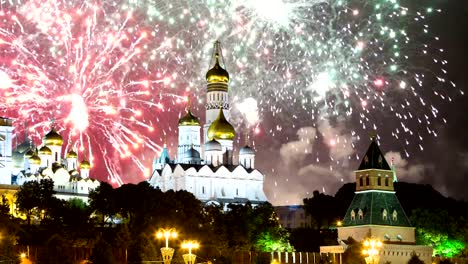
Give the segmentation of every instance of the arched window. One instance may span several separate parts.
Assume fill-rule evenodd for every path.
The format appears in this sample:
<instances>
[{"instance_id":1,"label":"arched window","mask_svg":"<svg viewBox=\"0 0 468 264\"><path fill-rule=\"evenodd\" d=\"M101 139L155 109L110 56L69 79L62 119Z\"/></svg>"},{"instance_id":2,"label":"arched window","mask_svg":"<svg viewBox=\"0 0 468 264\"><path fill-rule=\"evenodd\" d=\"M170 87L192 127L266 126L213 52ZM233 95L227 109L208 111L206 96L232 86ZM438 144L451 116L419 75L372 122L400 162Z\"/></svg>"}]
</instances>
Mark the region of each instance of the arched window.
<instances>
[{"instance_id":1,"label":"arched window","mask_svg":"<svg viewBox=\"0 0 468 264\"><path fill-rule=\"evenodd\" d=\"M385 179L385 186L389 186L389 179L387 176Z\"/></svg>"},{"instance_id":2,"label":"arched window","mask_svg":"<svg viewBox=\"0 0 468 264\"><path fill-rule=\"evenodd\" d=\"M363 177L359 178L359 182L360 186L363 186L363 178L361 178Z\"/></svg>"},{"instance_id":3,"label":"arched window","mask_svg":"<svg viewBox=\"0 0 468 264\"><path fill-rule=\"evenodd\" d=\"M369 176L366 176L366 186L370 185L370 183Z\"/></svg>"},{"instance_id":4,"label":"arched window","mask_svg":"<svg viewBox=\"0 0 468 264\"><path fill-rule=\"evenodd\" d=\"M381 186L381 178L379 175L377 182L378 180L378 186Z\"/></svg>"},{"instance_id":5,"label":"arched window","mask_svg":"<svg viewBox=\"0 0 468 264\"><path fill-rule=\"evenodd\" d=\"M382 214L382 216L383 220L387 220L388 214L386 209L383 209Z\"/></svg>"},{"instance_id":6,"label":"arched window","mask_svg":"<svg viewBox=\"0 0 468 264\"><path fill-rule=\"evenodd\" d=\"M363 211L360 209L359 208L358 214L359 220L362 220L363 218Z\"/></svg>"},{"instance_id":7,"label":"arched window","mask_svg":"<svg viewBox=\"0 0 468 264\"><path fill-rule=\"evenodd\" d=\"M351 214L351 220L355 220L355 217L356 215L354 210L352 210L350 216Z\"/></svg>"},{"instance_id":8,"label":"arched window","mask_svg":"<svg viewBox=\"0 0 468 264\"><path fill-rule=\"evenodd\" d=\"M395 209L392 214L392 219L393 221L397 221L397 212Z\"/></svg>"}]
</instances>

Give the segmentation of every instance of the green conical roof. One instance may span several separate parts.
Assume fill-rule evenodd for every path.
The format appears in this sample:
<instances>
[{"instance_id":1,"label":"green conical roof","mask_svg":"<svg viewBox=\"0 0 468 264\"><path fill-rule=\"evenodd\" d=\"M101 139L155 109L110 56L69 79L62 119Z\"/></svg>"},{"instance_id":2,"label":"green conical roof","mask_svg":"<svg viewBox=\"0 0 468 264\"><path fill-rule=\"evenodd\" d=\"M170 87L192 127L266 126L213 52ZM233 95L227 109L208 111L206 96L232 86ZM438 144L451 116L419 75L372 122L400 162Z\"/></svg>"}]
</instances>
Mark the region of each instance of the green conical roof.
<instances>
[{"instance_id":1,"label":"green conical roof","mask_svg":"<svg viewBox=\"0 0 468 264\"><path fill-rule=\"evenodd\" d=\"M358 169L358 170L375 169L387 170L391 170L391 169L380 149L376 141L376 140L374 136L370 145Z\"/></svg>"},{"instance_id":2,"label":"green conical roof","mask_svg":"<svg viewBox=\"0 0 468 264\"><path fill-rule=\"evenodd\" d=\"M411 226L410 222L396 196L394 192L386 191L373 190L371 191L356 192L343 220L343 226L375 225L400 226L409 227ZM359 217L359 210L363 211L362 218ZM352 211L354 211L355 217L352 217ZM386 210L386 217L384 217L384 210ZM396 212L396 217L394 217L394 212Z\"/></svg>"}]
</instances>

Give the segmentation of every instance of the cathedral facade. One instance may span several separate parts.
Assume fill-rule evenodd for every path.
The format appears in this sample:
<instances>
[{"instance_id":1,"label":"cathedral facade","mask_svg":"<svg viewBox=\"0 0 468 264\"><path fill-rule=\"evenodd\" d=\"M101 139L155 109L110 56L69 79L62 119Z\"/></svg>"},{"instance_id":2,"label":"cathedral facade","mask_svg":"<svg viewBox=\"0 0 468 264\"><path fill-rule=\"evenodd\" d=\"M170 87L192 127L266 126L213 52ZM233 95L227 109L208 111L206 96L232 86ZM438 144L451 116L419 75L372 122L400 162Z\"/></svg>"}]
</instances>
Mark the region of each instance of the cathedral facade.
<instances>
[{"instance_id":1,"label":"cathedral facade","mask_svg":"<svg viewBox=\"0 0 468 264\"><path fill-rule=\"evenodd\" d=\"M206 121L203 125L199 118L192 113L189 104L186 115L179 119L178 128L178 140L177 155L172 159L165 144L160 156L154 159L152 176L148 181L151 185L159 188L163 191L172 190L185 190L190 192L201 201L221 204L250 202L254 204L268 201L263 191L264 175L255 168L255 151L247 144L239 150L238 159L234 161L234 140L236 136L236 131L229 121L230 118L228 92L229 74L220 64L221 51L219 42L215 42L214 59L214 65L206 74L207 87L206 100Z\"/></svg>"},{"instance_id":2,"label":"cathedral facade","mask_svg":"<svg viewBox=\"0 0 468 264\"><path fill-rule=\"evenodd\" d=\"M32 181L39 181L43 179L48 179L53 180L56 196L63 199L78 198L87 202L89 192L99 186L100 182L90 177L91 163L85 159L78 161L78 156L76 152L72 150L63 155L63 138L55 129L53 123L50 131L44 136L40 145L34 145L32 141L26 137L24 141L14 147L12 133L13 131L12 120L7 118L0 118L0 189L15 189L27 182Z\"/></svg>"}]
</instances>

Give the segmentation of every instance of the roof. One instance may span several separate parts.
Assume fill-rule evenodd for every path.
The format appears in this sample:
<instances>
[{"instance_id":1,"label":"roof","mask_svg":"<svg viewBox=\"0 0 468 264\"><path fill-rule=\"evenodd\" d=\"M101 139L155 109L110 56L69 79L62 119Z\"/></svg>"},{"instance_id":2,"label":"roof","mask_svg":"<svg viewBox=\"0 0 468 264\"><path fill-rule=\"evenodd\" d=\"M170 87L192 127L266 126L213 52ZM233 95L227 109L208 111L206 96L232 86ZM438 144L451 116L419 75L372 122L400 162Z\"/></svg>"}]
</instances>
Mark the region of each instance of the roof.
<instances>
[{"instance_id":1,"label":"roof","mask_svg":"<svg viewBox=\"0 0 468 264\"><path fill-rule=\"evenodd\" d=\"M170 158L167 147L165 145L164 148L163 148L159 158L157 160L158 163L168 163L170 160Z\"/></svg>"},{"instance_id":2,"label":"roof","mask_svg":"<svg viewBox=\"0 0 468 264\"><path fill-rule=\"evenodd\" d=\"M358 170L375 169L387 170L391 170L391 169L380 149L375 138L372 138L372 141L358 169Z\"/></svg>"},{"instance_id":3,"label":"roof","mask_svg":"<svg viewBox=\"0 0 468 264\"><path fill-rule=\"evenodd\" d=\"M411 227L410 222L403 209L394 192L373 190L373 191L356 192L343 220L343 226L376 225L398 226ZM363 210L363 217L361 220L358 215L359 210ZM398 216L394 222L392 215L395 210ZM384 220L383 214L384 208L387 212L387 218ZM351 213L354 209L355 215L355 220L351 219Z\"/></svg>"},{"instance_id":4,"label":"roof","mask_svg":"<svg viewBox=\"0 0 468 264\"><path fill-rule=\"evenodd\" d=\"M227 164L219 165L221 166L216 166L204 164L191 164L173 163L169 163L168 165L170 166L173 171L175 169L177 165L180 165L184 171L189 170L187 169L193 168L197 171L198 171L205 166L209 167L213 172L215 172L222 167L223 167L230 171L230 172L234 171L237 167L241 167L245 169L248 173L250 173L256 169L248 169L240 165Z\"/></svg>"}]
</instances>

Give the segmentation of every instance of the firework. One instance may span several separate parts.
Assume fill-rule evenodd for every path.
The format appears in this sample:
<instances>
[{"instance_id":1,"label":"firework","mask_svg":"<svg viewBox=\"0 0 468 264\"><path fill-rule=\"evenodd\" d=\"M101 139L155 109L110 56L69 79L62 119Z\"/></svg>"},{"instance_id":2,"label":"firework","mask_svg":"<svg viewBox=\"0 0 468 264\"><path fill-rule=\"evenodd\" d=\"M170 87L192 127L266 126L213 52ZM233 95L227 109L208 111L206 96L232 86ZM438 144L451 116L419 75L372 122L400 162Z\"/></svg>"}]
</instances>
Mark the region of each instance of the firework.
<instances>
[{"instance_id":1,"label":"firework","mask_svg":"<svg viewBox=\"0 0 468 264\"><path fill-rule=\"evenodd\" d=\"M58 126L66 135L67 148L89 149L94 164L105 168L111 179L120 184L125 181L120 162L127 159L145 175L149 174L150 159L144 160L145 154L159 151L163 135L175 133L176 120L183 109L184 98L192 93L203 94L205 87L204 74L208 68L212 43L218 39L222 41L226 66L231 75L230 92L235 104L255 107L245 114L247 125L258 131L262 118L270 115L283 121L270 130L274 134L285 126L292 126L304 117L310 125L317 126L325 119L349 122L346 133L358 138L369 129L380 129L382 113L399 125L393 127L391 132L394 137L423 141L426 135L438 136L432 125L441 121L436 105L451 100L443 88L448 87L443 51L432 46L438 41L427 25L427 17L441 10L419 6L415 9L403 6L398 0L362 1L358 0L271 0L267 1L167 0L89 1L34 0L22 2L11 1L1 7L0 20L0 87L2 95L0 108L18 121L29 120L30 128L37 138L49 129L49 119L54 118ZM327 141L335 147L345 141L328 134ZM199 96L196 108L203 113L203 96ZM424 134L413 129L426 126Z\"/></svg>"}]
</instances>

